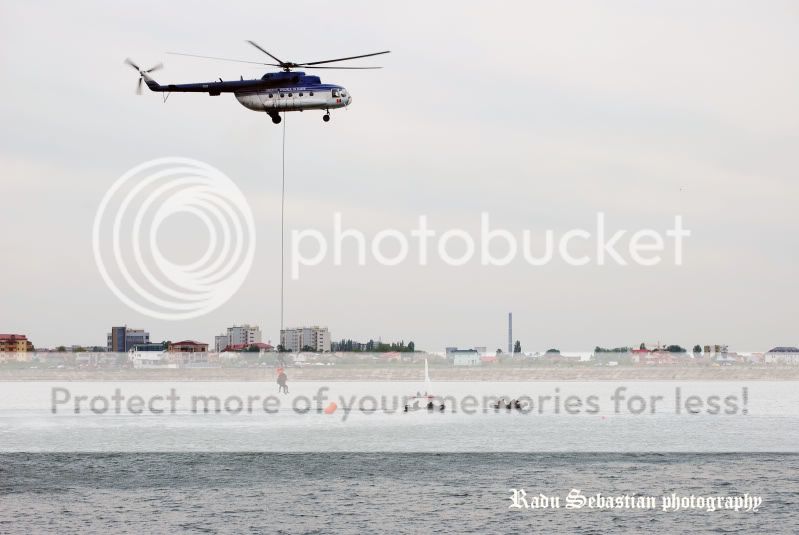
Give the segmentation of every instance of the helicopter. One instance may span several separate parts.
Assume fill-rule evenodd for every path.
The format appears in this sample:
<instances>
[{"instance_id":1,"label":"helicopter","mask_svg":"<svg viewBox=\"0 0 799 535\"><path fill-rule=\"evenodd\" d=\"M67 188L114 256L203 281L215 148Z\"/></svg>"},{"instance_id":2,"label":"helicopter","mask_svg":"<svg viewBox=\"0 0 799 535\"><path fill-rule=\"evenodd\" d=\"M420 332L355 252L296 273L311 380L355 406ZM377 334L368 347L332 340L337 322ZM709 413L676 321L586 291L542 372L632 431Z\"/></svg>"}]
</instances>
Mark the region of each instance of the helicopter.
<instances>
[{"instance_id":1,"label":"helicopter","mask_svg":"<svg viewBox=\"0 0 799 535\"><path fill-rule=\"evenodd\" d=\"M275 125L281 122L280 112L312 110L324 110L323 121L327 123L330 119L330 110L348 106L352 101L352 96L344 87L332 84L324 84L318 76L309 75L293 69L378 69L382 67L365 66L333 66L321 65L332 63L386 54L391 51L384 51L335 59L307 62L293 62L281 60L253 41L245 41L271 58L275 63L268 63L173 52L167 54L280 67L282 71L265 73L260 79L240 80L224 81L220 77L218 81L209 82L160 85L149 74L164 67L160 63L146 70L141 68L128 57L124 62L138 71L139 75L136 93L141 95L143 81L151 91L166 93L179 92L207 93L211 96L218 96L222 93L233 93L238 102L250 110L267 113Z\"/></svg>"}]
</instances>

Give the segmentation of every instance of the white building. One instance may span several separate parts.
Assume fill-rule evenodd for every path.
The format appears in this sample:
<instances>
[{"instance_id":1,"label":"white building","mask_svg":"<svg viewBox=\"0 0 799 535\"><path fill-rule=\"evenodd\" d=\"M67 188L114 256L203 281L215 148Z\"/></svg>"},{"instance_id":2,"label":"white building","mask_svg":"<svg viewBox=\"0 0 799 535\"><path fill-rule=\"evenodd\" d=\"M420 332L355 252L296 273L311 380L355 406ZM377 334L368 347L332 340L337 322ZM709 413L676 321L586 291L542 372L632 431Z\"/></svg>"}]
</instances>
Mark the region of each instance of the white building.
<instances>
[{"instance_id":1,"label":"white building","mask_svg":"<svg viewBox=\"0 0 799 535\"><path fill-rule=\"evenodd\" d=\"M230 345L229 336L225 334L221 335L216 335L214 341L214 350L218 353L224 352L224 349Z\"/></svg>"},{"instance_id":2,"label":"white building","mask_svg":"<svg viewBox=\"0 0 799 535\"><path fill-rule=\"evenodd\" d=\"M144 351L132 350L128 353L128 357L134 368L139 369L150 369L155 368L159 369L170 368L178 368L177 363L171 363L168 358L168 353L165 351Z\"/></svg>"},{"instance_id":3,"label":"white building","mask_svg":"<svg viewBox=\"0 0 799 535\"><path fill-rule=\"evenodd\" d=\"M447 359L451 360L454 366L477 366L481 364L480 358L480 354L475 347L475 349L458 349L454 347L446 347L446 355Z\"/></svg>"},{"instance_id":4,"label":"white building","mask_svg":"<svg viewBox=\"0 0 799 535\"><path fill-rule=\"evenodd\" d=\"M319 352L330 351L331 345L331 338L327 327L312 326L310 327L293 328L281 330L281 344L285 350L295 352L302 351L303 348L310 347L312 351Z\"/></svg>"},{"instance_id":5,"label":"white building","mask_svg":"<svg viewBox=\"0 0 799 535\"><path fill-rule=\"evenodd\" d=\"M233 345L250 345L256 343L260 343L262 340L261 329L256 325L243 324L245 325L235 325L227 328L226 334L219 335L215 336L215 340L214 347L217 353L223 351L226 346Z\"/></svg>"},{"instance_id":6,"label":"white building","mask_svg":"<svg viewBox=\"0 0 799 535\"><path fill-rule=\"evenodd\" d=\"M768 364L795 365L799 365L799 348L793 347L776 347L764 354L764 363Z\"/></svg>"}]
</instances>

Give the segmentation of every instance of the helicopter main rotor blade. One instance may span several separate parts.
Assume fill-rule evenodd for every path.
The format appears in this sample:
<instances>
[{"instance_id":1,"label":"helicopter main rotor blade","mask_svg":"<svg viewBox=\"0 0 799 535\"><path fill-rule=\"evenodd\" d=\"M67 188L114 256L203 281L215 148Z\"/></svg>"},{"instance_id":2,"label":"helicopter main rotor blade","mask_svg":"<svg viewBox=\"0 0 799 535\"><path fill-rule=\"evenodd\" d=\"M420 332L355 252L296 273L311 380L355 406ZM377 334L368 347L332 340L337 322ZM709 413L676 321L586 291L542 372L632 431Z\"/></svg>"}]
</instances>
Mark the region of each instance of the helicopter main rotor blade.
<instances>
[{"instance_id":1,"label":"helicopter main rotor blade","mask_svg":"<svg viewBox=\"0 0 799 535\"><path fill-rule=\"evenodd\" d=\"M163 63L156 64L156 65L145 71L144 72L146 73L150 73L159 70L163 68Z\"/></svg>"},{"instance_id":2,"label":"helicopter main rotor blade","mask_svg":"<svg viewBox=\"0 0 799 535\"><path fill-rule=\"evenodd\" d=\"M383 51L379 52L361 55L341 58L311 62L297 63L296 66L309 66L342 61L361 58L375 56L390 53L390 51Z\"/></svg>"},{"instance_id":3,"label":"helicopter main rotor blade","mask_svg":"<svg viewBox=\"0 0 799 535\"><path fill-rule=\"evenodd\" d=\"M267 55L271 58L276 61L281 65L278 66L282 66L286 64L286 63L279 59L253 41L251 40L246 40L246 42L250 44L259 50Z\"/></svg>"},{"instance_id":4,"label":"helicopter main rotor blade","mask_svg":"<svg viewBox=\"0 0 799 535\"><path fill-rule=\"evenodd\" d=\"M308 66L307 69L337 69L358 70L362 70L381 69L384 67L377 66L359 67L337 66ZM305 66L299 65L300 68L306 68Z\"/></svg>"},{"instance_id":5,"label":"helicopter main rotor blade","mask_svg":"<svg viewBox=\"0 0 799 535\"><path fill-rule=\"evenodd\" d=\"M170 52L166 52L167 54L174 55L178 55L197 58L217 60L235 62L261 65L278 66L282 65L269 63L241 60L227 58L206 56L193 54Z\"/></svg>"},{"instance_id":6,"label":"helicopter main rotor blade","mask_svg":"<svg viewBox=\"0 0 799 535\"><path fill-rule=\"evenodd\" d=\"M136 91L137 96L142 94L142 80L141 76L138 80Z\"/></svg>"}]
</instances>

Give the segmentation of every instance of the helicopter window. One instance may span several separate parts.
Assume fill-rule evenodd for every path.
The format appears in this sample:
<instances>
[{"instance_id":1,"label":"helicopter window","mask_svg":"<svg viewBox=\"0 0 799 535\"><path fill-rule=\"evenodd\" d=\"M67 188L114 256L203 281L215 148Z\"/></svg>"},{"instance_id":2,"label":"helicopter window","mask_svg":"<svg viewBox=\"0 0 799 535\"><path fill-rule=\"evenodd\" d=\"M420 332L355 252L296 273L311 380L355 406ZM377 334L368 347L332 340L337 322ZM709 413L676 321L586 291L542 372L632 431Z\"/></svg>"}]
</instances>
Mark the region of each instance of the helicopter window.
<instances>
[{"instance_id":1,"label":"helicopter window","mask_svg":"<svg viewBox=\"0 0 799 535\"><path fill-rule=\"evenodd\" d=\"M284 98L285 96L285 94L281 93L280 94L280 98Z\"/></svg>"},{"instance_id":2,"label":"helicopter window","mask_svg":"<svg viewBox=\"0 0 799 535\"><path fill-rule=\"evenodd\" d=\"M333 89L332 92L332 96L335 97L339 97L340 95L340 93L338 89Z\"/></svg>"},{"instance_id":3,"label":"helicopter window","mask_svg":"<svg viewBox=\"0 0 799 535\"><path fill-rule=\"evenodd\" d=\"M305 93L301 92L299 94L300 97L304 96L304 94Z\"/></svg>"},{"instance_id":4,"label":"helicopter window","mask_svg":"<svg viewBox=\"0 0 799 535\"><path fill-rule=\"evenodd\" d=\"M313 91L309 92L309 96L313 96L315 94L312 92Z\"/></svg>"},{"instance_id":5,"label":"helicopter window","mask_svg":"<svg viewBox=\"0 0 799 535\"><path fill-rule=\"evenodd\" d=\"M268 96L268 98L273 98L273 94L269 93Z\"/></svg>"},{"instance_id":6,"label":"helicopter window","mask_svg":"<svg viewBox=\"0 0 799 535\"><path fill-rule=\"evenodd\" d=\"M291 97L292 97L292 93L288 93L288 96Z\"/></svg>"}]
</instances>

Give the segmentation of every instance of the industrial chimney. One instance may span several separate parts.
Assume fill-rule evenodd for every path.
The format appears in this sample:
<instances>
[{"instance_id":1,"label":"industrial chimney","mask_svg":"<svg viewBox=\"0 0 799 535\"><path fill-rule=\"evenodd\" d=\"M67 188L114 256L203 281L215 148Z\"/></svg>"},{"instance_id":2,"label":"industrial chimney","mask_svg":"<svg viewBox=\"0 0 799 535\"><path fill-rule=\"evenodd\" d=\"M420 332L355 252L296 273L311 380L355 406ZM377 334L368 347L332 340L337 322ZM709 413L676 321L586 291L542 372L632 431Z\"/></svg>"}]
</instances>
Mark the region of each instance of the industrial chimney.
<instances>
[{"instance_id":1,"label":"industrial chimney","mask_svg":"<svg viewBox=\"0 0 799 535\"><path fill-rule=\"evenodd\" d=\"M512 324L512 312L508 312L508 353L513 354L513 349L514 349L513 345Z\"/></svg>"}]
</instances>

